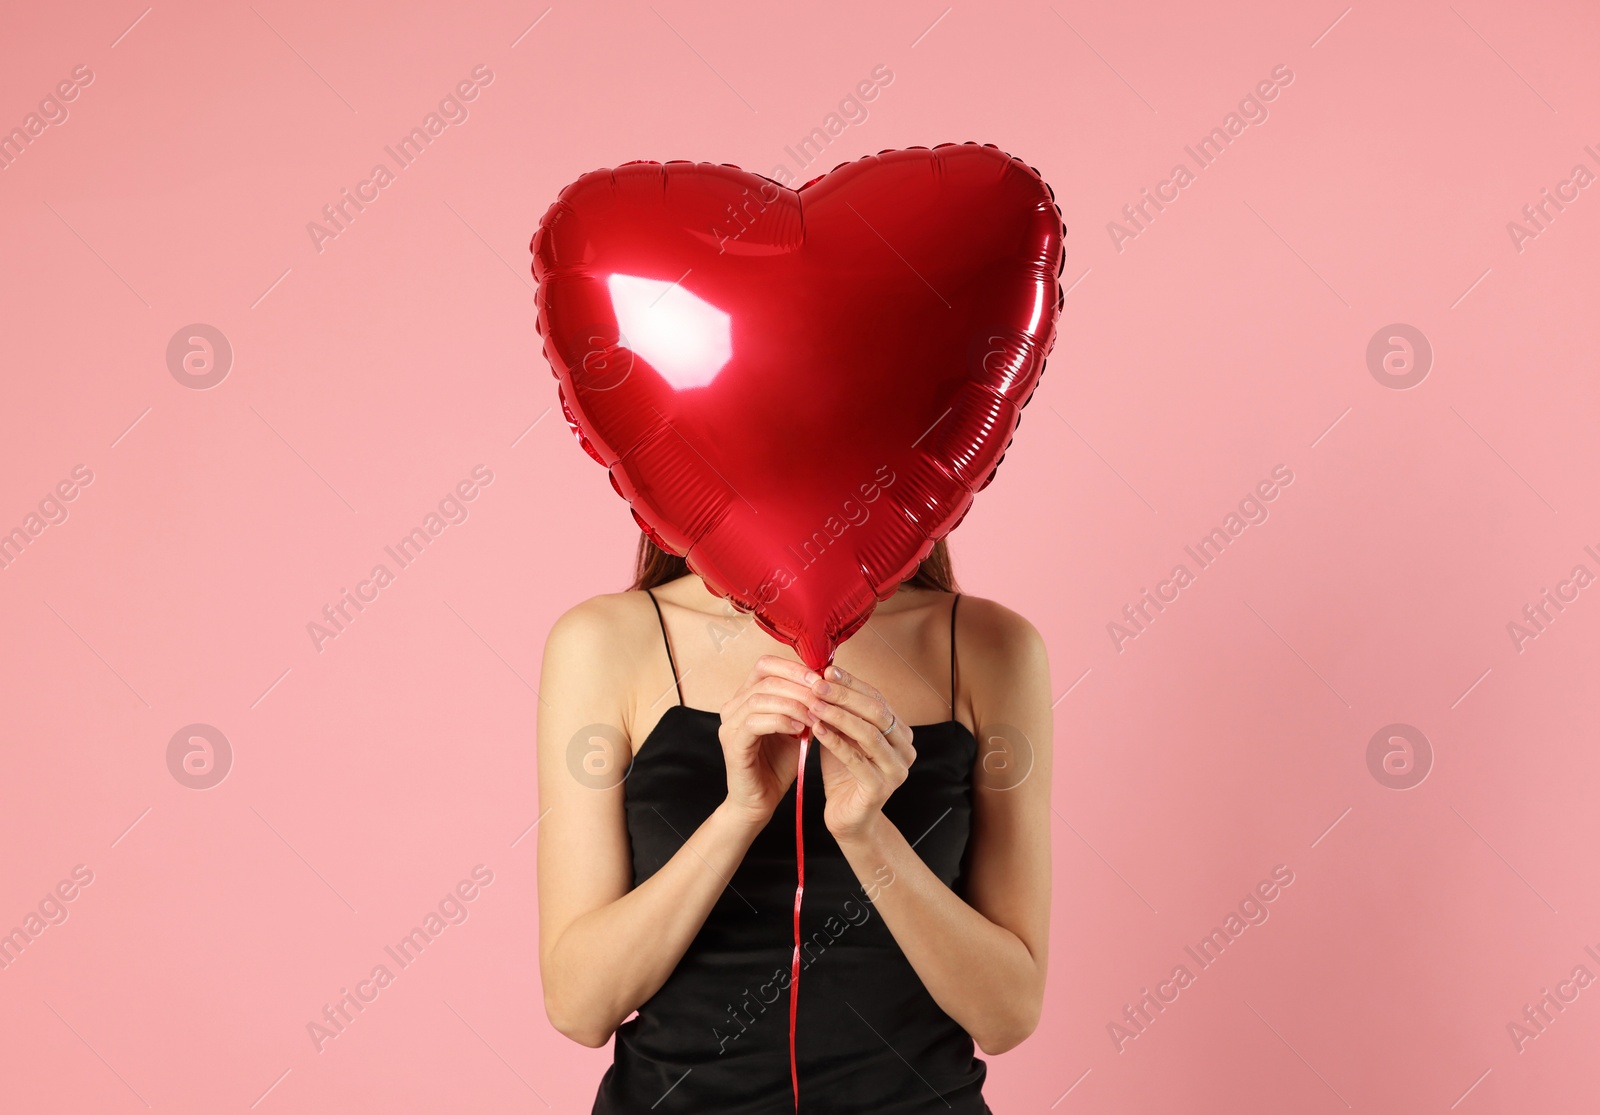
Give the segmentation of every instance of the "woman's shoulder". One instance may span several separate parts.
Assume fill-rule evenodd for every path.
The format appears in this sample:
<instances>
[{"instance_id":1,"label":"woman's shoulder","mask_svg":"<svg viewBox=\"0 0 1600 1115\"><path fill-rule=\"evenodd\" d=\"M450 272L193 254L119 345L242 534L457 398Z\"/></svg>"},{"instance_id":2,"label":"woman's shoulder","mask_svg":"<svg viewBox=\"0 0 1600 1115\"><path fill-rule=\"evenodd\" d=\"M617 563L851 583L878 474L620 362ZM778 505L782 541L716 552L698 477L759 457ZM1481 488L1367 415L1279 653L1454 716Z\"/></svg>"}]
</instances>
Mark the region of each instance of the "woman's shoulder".
<instances>
[{"instance_id":1,"label":"woman's shoulder","mask_svg":"<svg viewBox=\"0 0 1600 1115\"><path fill-rule=\"evenodd\" d=\"M595 595L572 606L557 619L547 638L546 651L591 662L614 661L617 654L631 656L660 635L650 596L641 589ZM997 679L1044 662L1046 653L1043 638L1031 620L997 601L962 592L956 620L958 648L969 678L991 672ZM952 594L930 590L916 590L931 613L947 614Z\"/></svg>"},{"instance_id":2,"label":"woman's shoulder","mask_svg":"<svg viewBox=\"0 0 1600 1115\"><path fill-rule=\"evenodd\" d=\"M655 623L648 595L644 591L629 590L597 595L575 604L559 616L551 628L546 643L546 651L592 659L602 659L638 645Z\"/></svg>"},{"instance_id":3,"label":"woman's shoulder","mask_svg":"<svg viewBox=\"0 0 1600 1115\"><path fill-rule=\"evenodd\" d=\"M1048 675L1048 657L1044 639L1036 627L1027 617L996 601L962 593L956 620L957 658L963 675L975 690L993 691L1009 689L1022 679Z\"/></svg>"},{"instance_id":4,"label":"woman's shoulder","mask_svg":"<svg viewBox=\"0 0 1600 1115\"><path fill-rule=\"evenodd\" d=\"M963 644L974 642L994 650L1010 648L1017 653L1043 648L1043 639L1034 624L1024 616L999 602L987 598L961 593L957 619L958 637Z\"/></svg>"}]
</instances>

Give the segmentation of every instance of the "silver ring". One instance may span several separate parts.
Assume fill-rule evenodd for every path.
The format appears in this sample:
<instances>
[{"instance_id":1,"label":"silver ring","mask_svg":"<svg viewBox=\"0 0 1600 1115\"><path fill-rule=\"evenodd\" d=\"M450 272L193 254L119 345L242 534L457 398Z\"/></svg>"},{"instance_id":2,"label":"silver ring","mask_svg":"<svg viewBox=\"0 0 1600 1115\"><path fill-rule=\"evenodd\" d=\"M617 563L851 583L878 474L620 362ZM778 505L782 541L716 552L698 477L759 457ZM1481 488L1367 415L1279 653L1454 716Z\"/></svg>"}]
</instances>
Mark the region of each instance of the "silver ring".
<instances>
[{"instance_id":1,"label":"silver ring","mask_svg":"<svg viewBox=\"0 0 1600 1115\"><path fill-rule=\"evenodd\" d=\"M888 726L883 730L883 734L886 738L892 731L897 723L897 715L891 711L891 720Z\"/></svg>"}]
</instances>

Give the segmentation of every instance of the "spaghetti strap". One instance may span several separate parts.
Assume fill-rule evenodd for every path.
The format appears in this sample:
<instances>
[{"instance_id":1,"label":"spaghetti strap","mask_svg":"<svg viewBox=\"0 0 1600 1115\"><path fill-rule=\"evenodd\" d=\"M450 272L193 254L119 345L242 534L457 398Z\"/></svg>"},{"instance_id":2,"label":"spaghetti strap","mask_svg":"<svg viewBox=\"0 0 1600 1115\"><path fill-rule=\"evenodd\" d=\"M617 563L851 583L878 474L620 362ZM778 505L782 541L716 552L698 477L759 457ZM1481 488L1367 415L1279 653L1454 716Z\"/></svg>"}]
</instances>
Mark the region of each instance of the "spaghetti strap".
<instances>
[{"instance_id":1,"label":"spaghetti strap","mask_svg":"<svg viewBox=\"0 0 1600 1115\"><path fill-rule=\"evenodd\" d=\"M651 590L645 589L646 593L650 596L658 618L672 671L680 705L685 704L677 669L670 642L667 633L659 604Z\"/></svg>"},{"instance_id":2,"label":"spaghetti strap","mask_svg":"<svg viewBox=\"0 0 1600 1115\"><path fill-rule=\"evenodd\" d=\"M951 704L951 720L955 721L956 689L956 652L955 631L956 607L959 602L960 594L956 593L952 599L950 634Z\"/></svg>"}]
</instances>

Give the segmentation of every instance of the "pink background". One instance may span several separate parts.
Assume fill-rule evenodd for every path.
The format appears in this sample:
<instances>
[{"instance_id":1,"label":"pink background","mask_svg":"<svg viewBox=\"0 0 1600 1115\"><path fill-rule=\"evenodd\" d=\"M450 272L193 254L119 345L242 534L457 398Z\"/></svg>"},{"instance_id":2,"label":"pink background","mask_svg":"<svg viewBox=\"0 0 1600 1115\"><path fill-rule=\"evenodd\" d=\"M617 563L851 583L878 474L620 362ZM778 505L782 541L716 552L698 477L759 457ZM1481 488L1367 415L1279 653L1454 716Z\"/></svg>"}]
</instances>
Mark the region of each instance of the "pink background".
<instances>
[{"instance_id":1,"label":"pink background","mask_svg":"<svg viewBox=\"0 0 1600 1115\"><path fill-rule=\"evenodd\" d=\"M81 863L94 878L0 975L0 1107L13 1112L587 1111L609 1054L567 1043L544 1020L536 961L534 691L548 625L578 598L623 585L635 534L625 508L564 428L536 339L528 238L558 189L584 171L637 158L714 160L803 178L878 149L976 138L1019 155L1054 185L1069 231L1061 339L1004 467L952 541L964 587L1024 611L1047 636L1058 696L1051 988L1037 1034L990 1065L995 1112L1578 1112L1599 1103L1600 984L1591 984L1519 1053L1507 1025L1580 964L1600 978L1595 670L1600 650L1600 587L1589 586L1520 650L1506 627L1600 549L1593 187L1519 245L1506 226L1583 165L1600 173L1600 13L1580 2L1368 5L1023 3L768 6L729 4L257 4L14 6L0 65L0 129L14 128L80 64L94 77L0 176L5 406L0 411L0 531L19 527L80 464L94 477L1 573L0 931L19 924ZM428 950L319 1054L305 1027L480 863L494 878ZM306 627L479 464L494 474L469 511L319 653ZM1106 627L1280 464L1295 478L1219 559L1120 652ZM1280 863L1295 882L1122 1052L1106 1029ZM481 63L493 76L444 135L320 252L306 228ZM1120 251L1107 229L1280 64L1294 75L1269 109ZM220 384L197 391L168 370L168 340L194 322L220 329L235 356ZM171 773L168 741L191 723L215 726L233 750L226 779L201 792ZM1428 337L1434 360L1421 383L1400 391L1368 370L1368 340L1398 322ZM1431 741L1427 779L1398 791L1368 769L1368 739L1398 722ZM895 78L803 173L786 152L881 63Z\"/></svg>"}]
</instances>

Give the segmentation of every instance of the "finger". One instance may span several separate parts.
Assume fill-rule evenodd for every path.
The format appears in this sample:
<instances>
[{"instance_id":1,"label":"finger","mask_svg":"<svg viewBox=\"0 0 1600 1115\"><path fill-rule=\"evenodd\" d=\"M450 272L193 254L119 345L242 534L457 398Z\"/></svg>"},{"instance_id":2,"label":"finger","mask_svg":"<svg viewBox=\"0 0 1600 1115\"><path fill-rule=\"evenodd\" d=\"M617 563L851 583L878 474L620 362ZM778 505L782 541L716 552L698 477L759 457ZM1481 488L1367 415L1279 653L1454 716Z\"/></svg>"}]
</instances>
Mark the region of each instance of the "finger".
<instances>
[{"instance_id":1,"label":"finger","mask_svg":"<svg viewBox=\"0 0 1600 1115\"><path fill-rule=\"evenodd\" d=\"M757 675L783 677L801 685L809 685L819 677L801 662L772 655L762 655L756 662L752 670L752 678L756 679Z\"/></svg>"},{"instance_id":2,"label":"finger","mask_svg":"<svg viewBox=\"0 0 1600 1115\"><path fill-rule=\"evenodd\" d=\"M769 695L754 694L745 701L723 712L719 735L726 745L742 753L753 751L762 735L777 732L784 734L800 735L810 726L812 719L809 707L799 702ZM775 728L765 726L776 722L763 717L782 717L783 727Z\"/></svg>"},{"instance_id":3,"label":"finger","mask_svg":"<svg viewBox=\"0 0 1600 1115\"><path fill-rule=\"evenodd\" d=\"M813 735L821 743L847 767L861 785L874 793L879 792L885 780L884 773L866 757L853 741L825 723L819 723L813 727Z\"/></svg>"},{"instance_id":4,"label":"finger","mask_svg":"<svg viewBox=\"0 0 1600 1115\"><path fill-rule=\"evenodd\" d=\"M785 677L770 676L762 679L751 689L751 693L762 692L789 697L808 704L817 696L810 687L793 681Z\"/></svg>"},{"instance_id":5,"label":"finger","mask_svg":"<svg viewBox=\"0 0 1600 1115\"><path fill-rule=\"evenodd\" d=\"M881 732L890 727L898 728L898 719L881 698L869 695L861 690L847 686L842 683L820 680L809 688L808 700L815 696L846 709L875 727Z\"/></svg>"},{"instance_id":6,"label":"finger","mask_svg":"<svg viewBox=\"0 0 1600 1115\"><path fill-rule=\"evenodd\" d=\"M782 735L799 736L808 726L805 722L784 714L783 713L758 713L751 716L746 720L746 724L756 737L767 735Z\"/></svg>"},{"instance_id":7,"label":"finger","mask_svg":"<svg viewBox=\"0 0 1600 1115\"><path fill-rule=\"evenodd\" d=\"M872 698L883 701L883 696L880 691L868 683L837 666L829 666L826 671L826 679L832 682L836 682L861 692Z\"/></svg>"},{"instance_id":8,"label":"finger","mask_svg":"<svg viewBox=\"0 0 1600 1115\"><path fill-rule=\"evenodd\" d=\"M843 705L874 725L890 727L890 731L883 733L890 746L908 768L915 757L912 728L896 715L876 688L837 667L829 667L826 672L829 676L840 675L837 681L824 680L811 686L812 691L835 703Z\"/></svg>"},{"instance_id":9,"label":"finger","mask_svg":"<svg viewBox=\"0 0 1600 1115\"><path fill-rule=\"evenodd\" d=\"M741 711L743 719L747 726L752 716L763 714L777 714L785 716L800 723L802 727L808 725L812 719L810 707L805 701L786 696L758 691L749 695L743 703Z\"/></svg>"},{"instance_id":10,"label":"finger","mask_svg":"<svg viewBox=\"0 0 1600 1115\"><path fill-rule=\"evenodd\" d=\"M781 680L803 688L809 685L818 676L805 668L803 664L771 655L760 656L752 667L744 682L723 707L725 715L731 715L731 711L753 691ZM800 698L808 699L809 693Z\"/></svg>"},{"instance_id":11,"label":"finger","mask_svg":"<svg viewBox=\"0 0 1600 1115\"><path fill-rule=\"evenodd\" d=\"M819 698L811 706L810 710L824 725L829 726L855 743L863 756L885 773L889 773L900 761L892 746L877 727L846 709Z\"/></svg>"},{"instance_id":12,"label":"finger","mask_svg":"<svg viewBox=\"0 0 1600 1115\"><path fill-rule=\"evenodd\" d=\"M796 702L809 712L809 704L816 698L809 689L784 679L766 678L752 687L745 689L734 695L720 711L725 723L734 721L753 698L760 696L772 696Z\"/></svg>"}]
</instances>

